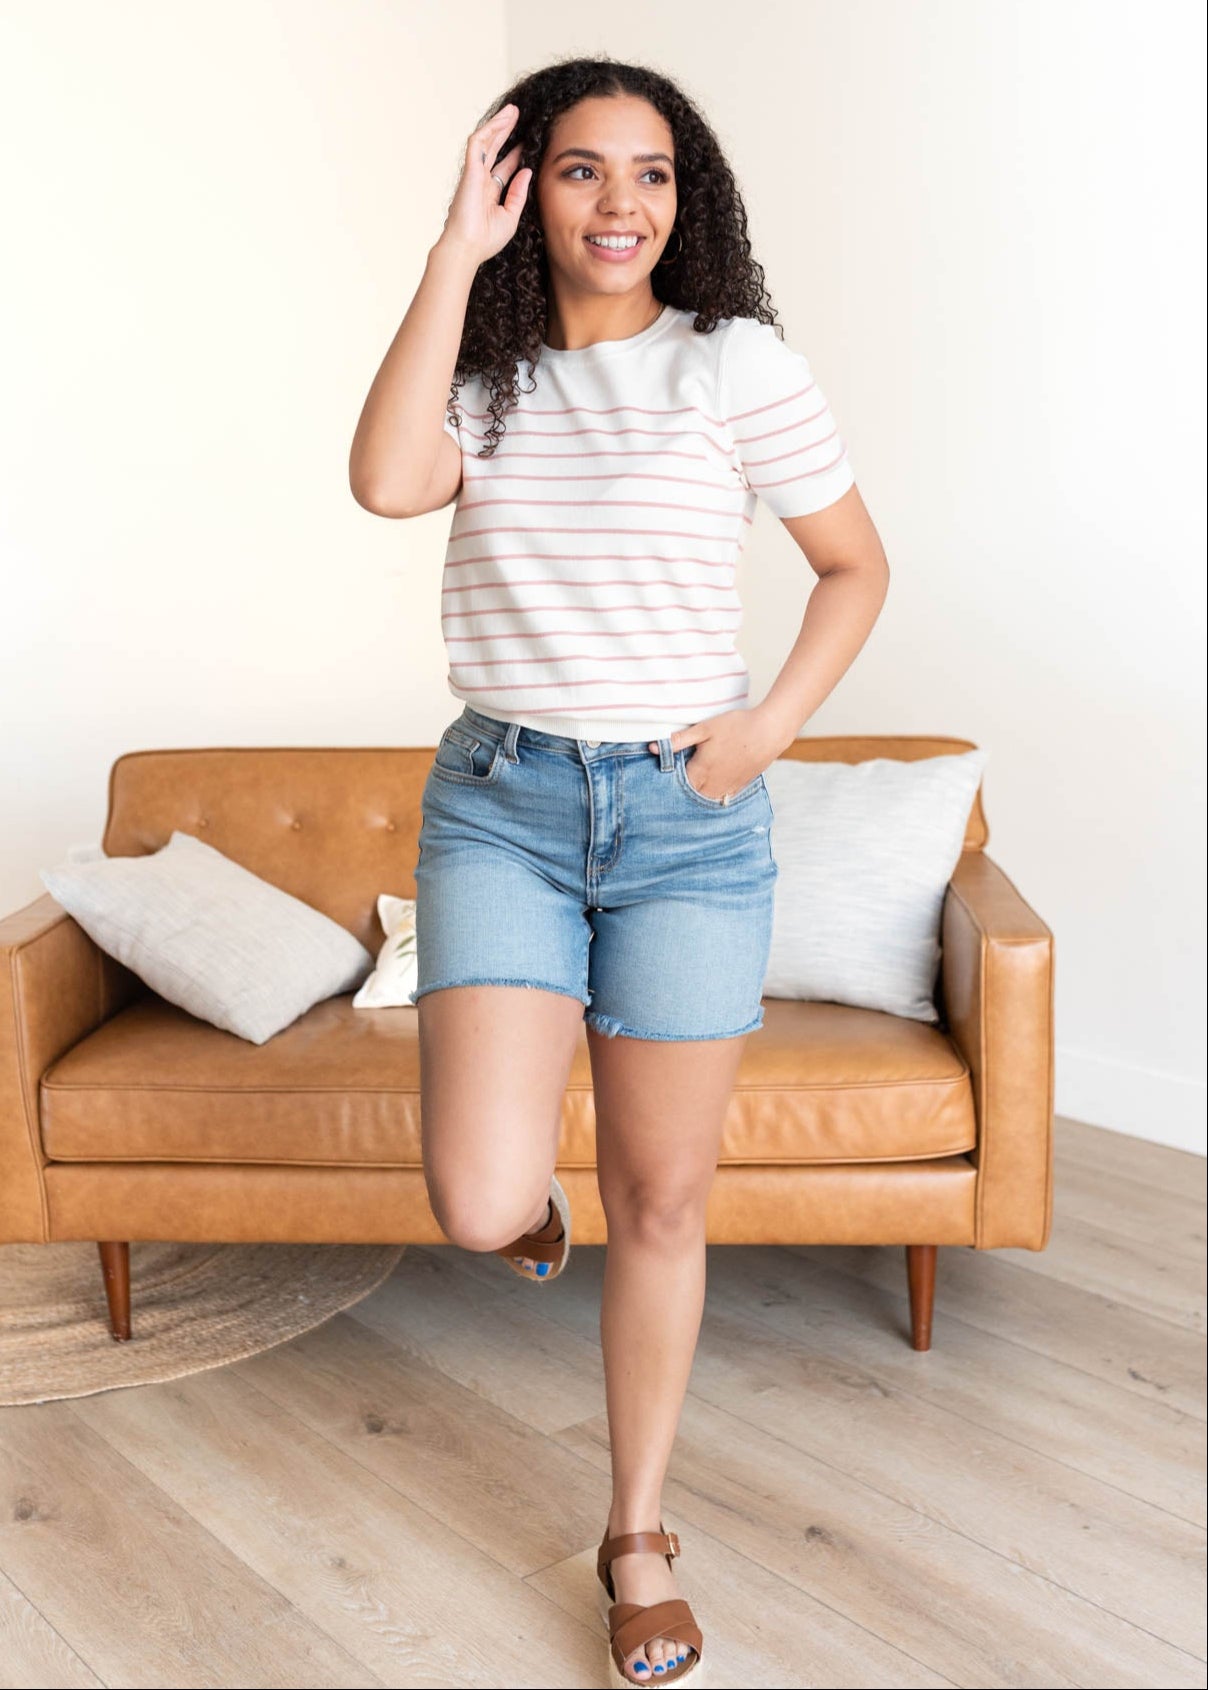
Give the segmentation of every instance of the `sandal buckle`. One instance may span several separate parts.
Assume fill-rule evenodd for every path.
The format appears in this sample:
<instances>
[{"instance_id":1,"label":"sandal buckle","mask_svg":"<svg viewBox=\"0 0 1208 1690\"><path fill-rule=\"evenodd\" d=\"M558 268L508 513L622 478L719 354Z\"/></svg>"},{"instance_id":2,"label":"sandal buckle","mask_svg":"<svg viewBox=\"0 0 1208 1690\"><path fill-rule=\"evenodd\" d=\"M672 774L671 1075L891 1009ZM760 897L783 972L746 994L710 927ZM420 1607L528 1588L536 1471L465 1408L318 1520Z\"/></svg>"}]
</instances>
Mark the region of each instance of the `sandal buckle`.
<instances>
[{"instance_id":1,"label":"sandal buckle","mask_svg":"<svg viewBox=\"0 0 1208 1690\"><path fill-rule=\"evenodd\" d=\"M679 1556L681 1552L679 1540L675 1532L669 1532L665 1534L667 1538L669 1546L669 1553L674 1557Z\"/></svg>"}]
</instances>

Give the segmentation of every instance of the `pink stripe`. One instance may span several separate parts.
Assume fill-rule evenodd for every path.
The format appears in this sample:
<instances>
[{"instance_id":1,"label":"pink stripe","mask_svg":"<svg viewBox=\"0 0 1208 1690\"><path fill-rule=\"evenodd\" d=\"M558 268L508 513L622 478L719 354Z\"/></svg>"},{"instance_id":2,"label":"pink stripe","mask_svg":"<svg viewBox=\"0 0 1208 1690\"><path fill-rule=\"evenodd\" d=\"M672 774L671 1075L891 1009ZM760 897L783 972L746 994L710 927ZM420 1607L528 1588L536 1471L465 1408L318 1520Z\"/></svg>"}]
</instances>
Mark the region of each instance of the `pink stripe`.
<instances>
[{"instance_id":1,"label":"pink stripe","mask_svg":"<svg viewBox=\"0 0 1208 1690\"><path fill-rule=\"evenodd\" d=\"M593 407L582 405L557 408L548 408L523 405L508 413L504 420L509 425L516 418L532 417L546 419L568 416L588 415L607 416L627 411L653 418L672 418L696 414L711 427L722 428L727 426L730 419L716 417L695 405L675 407L646 407L622 403L612 407ZM461 416L488 425L494 420L491 411L475 412L464 406L461 410ZM810 391L817 383L811 382L791 399ZM741 413L736 420L755 413ZM775 404L785 404L788 400L777 400Z\"/></svg>"},{"instance_id":2,"label":"pink stripe","mask_svg":"<svg viewBox=\"0 0 1208 1690\"><path fill-rule=\"evenodd\" d=\"M684 653L662 652L607 655L597 655L585 653L551 654L547 656L486 660L458 660L458 667L484 668L505 666L514 667L564 662L627 663L631 662L697 659L712 657L726 657L734 655L730 650L714 651L705 650ZM455 636L456 643L468 643Z\"/></svg>"},{"instance_id":3,"label":"pink stripe","mask_svg":"<svg viewBox=\"0 0 1208 1690\"><path fill-rule=\"evenodd\" d=\"M575 406L556 408L526 406L509 413L506 420L510 422L514 416L531 416L543 418L554 418L562 416L586 415L607 416L629 411L646 417L673 417L697 414L711 421L707 414L694 404L672 408L648 407L623 403L612 407ZM489 422L493 416L489 411L473 412L466 408L461 415L472 417L475 421Z\"/></svg>"},{"instance_id":4,"label":"pink stripe","mask_svg":"<svg viewBox=\"0 0 1208 1690\"><path fill-rule=\"evenodd\" d=\"M736 437L735 444L741 448L761 441L794 432L828 416L827 408L823 406L820 410L807 417L795 420L759 434ZM824 435L823 439L830 437Z\"/></svg>"},{"instance_id":5,"label":"pink stripe","mask_svg":"<svg viewBox=\"0 0 1208 1690\"><path fill-rule=\"evenodd\" d=\"M609 511L629 509L669 510L712 518L733 516L738 513L723 508L656 500L644 501L625 499L602 502L597 499L563 499L501 496L497 498L468 500L459 503L458 514L465 510L484 509L494 505L518 505L533 509L566 509L583 508ZM727 494L731 489L718 489Z\"/></svg>"},{"instance_id":6,"label":"pink stripe","mask_svg":"<svg viewBox=\"0 0 1208 1690\"><path fill-rule=\"evenodd\" d=\"M616 536L648 537L735 544L739 536L702 534L689 531L610 528L537 527L531 524L500 525L467 530L464 534L450 534L449 542L494 534L518 533L525 534L567 534L582 538L594 536ZM749 525L752 520L744 513L738 513L738 520Z\"/></svg>"},{"instance_id":7,"label":"pink stripe","mask_svg":"<svg viewBox=\"0 0 1208 1690\"><path fill-rule=\"evenodd\" d=\"M705 462L705 455L699 452L685 451L663 446L647 448L603 447L593 450L579 450L564 452L502 450L512 438L509 434L500 443L495 455L489 458L480 458L475 454L467 451L462 454L469 465L482 464L490 468L515 458L526 460L548 460L555 463L575 463L587 460L632 459L677 457L693 462ZM719 452L724 449L711 442Z\"/></svg>"},{"instance_id":8,"label":"pink stripe","mask_svg":"<svg viewBox=\"0 0 1208 1690\"><path fill-rule=\"evenodd\" d=\"M777 400L727 418L727 423L731 428L737 423L742 422L751 417L762 415L804 396L818 386L815 380L805 386Z\"/></svg>"},{"instance_id":9,"label":"pink stripe","mask_svg":"<svg viewBox=\"0 0 1208 1690\"><path fill-rule=\"evenodd\" d=\"M554 577L544 577L490 582L477 582L457 587L442 587L442 593L464 593L482 590L510 590L517 587L540 586L567 586L590 591L602 586L664 586L682 589L689 588L724 593L733 591L731 583L686 582L662 578L650 578L637 582L630 578L604 578L588 580L570 580Z\"/></svg>"},{"instance_id":10,"label":"pink stripe","mask_svg":"<svg viewBox=\"0 0 1208 1690\"><path fill-rule=\"evenodd\" d=\"M609 563L655 564L664 565L684 563L710 569L734 569L734 559L719 561L687 556L662 557L645 553L629 556L618 554L567 554L524 552L507 554L478 554L446 562L446 569L468 566L478 563L501 564L517 561L572 562L584 564Z\"/></svg>"},{"instance_id":11,"label":"pink stripe","mask_svg":"<svg viewBox=\"0 0 1208 1690\"><path fill-rule=\"evenodd\" d=\"M817 440L773 457L756 460L751 458L744 458L744 466L748 471L754 467L761 467L784 462L793 457L802 455L838 437L838 429L833 429L829 434L822 436Z\"/></svg>"},{"instance_id":12,"label":"pink stripe","mask_svg":"<svg viewBox=\"0 0 1208 1690\"><path fill-rule=\"evenodd\" d=\"M721 636L731 632L739 625L740 617L729 627L711 628L688 624L667 628L619 630L614 629L598 630L561 628L521 631L510 633L498 632L474 636L445 635L447 643L496 643L508 640L532 641L538 632L542 637L555 635L586 639L618 639L637 636L697 634ZM441 618L442 624L457 617L446 616Z\"/></svg>"},{"instance_id":13,"label":"pink stripe","mask_svg":"<svg viewBox=\"0 0 1208 1690\"><path fill-rule=\"evenodd\" d=\"M691 700L687 708L695 709L712 705L736 702L749 696L749 686L737 693L720 697ZM657 710L661 712L668 708L668 702L664 700L646 702L627 699L622 702L622 708L641 709L648 712ZM617 714L616 704L600 703L596 704L576 704L574 714L578 715L594 712ZM530 710L522 706L524 714L535 715L564 715L569 713L559 708ZM469 692L492 693L497 689L489 687L459 689ZM454 682L451 673L447 681Z\"/></svg>"},{"instance_id":14,"label":"pink stripe","mask_svg":"<svg viewBox=\"0 0 1208 1690\"><path fill-rule=\"evenodd\" d=\"M587 686L593 687L626 685L624 681L600 678L577 681L556 680L544 683L517 683L467 688L466 690L481 692L486 691L497 693L523 691L559 690ZM663 684L684 687L698 681L702 684L745 674L745 669L739 668L712 675L697 677L686 677L678 675L669 675L665 677L645 677L630 684L637 685Z\"/></svg>"},{"instance_id":15,"label":"pink stripe","mask_svg":"<svg viewBox=\"0 0 1208 1690\"><path fill-rule=\"evenodd\" d=\"M615 429L592 426L581 428L544 429L516 426L518 414L514 413L507 419L506 433L496 446L520 439L546 439L571 440L589 435L603 436L608 439L638 435L657 441L671 439L679 441L694 438L716 451L723 452L726 448L701 429L676 428L670 435L665 431L640 428L635 425L624 425ZM484 433L480 443L489 444ZM471 441L475 438L469 430ZM593 452L582 455L598 455Z\"/></svg>"},{"instance_id":16,"label":"pink stripe","mask_svg":"<svg viewBox=\"0 0 1208 1690\"><path fill-rule=\"evenodd\" d=\"M616 610L642 610L649 615L659 615L666 610L703 610L707 616L711 609L706 605L683 605L674 602L672 605L489 605L481 610L446 610L440 622L462 622L470 617L528 617L536 610L587 610L593 615ZM531 635L543 635L546 629L530 629ZM662 634L665 629L655 629L656 634Z\"/></svg>"},{"instance_id":17,"label":"pink stripe","mask_svg":"<svg viewBox=\"0 0 1208 1690\"><path fill-rule=\"evenodd\" d=\"M463 483L491 483L503 479L530 482L551 481L561 484L616 480L617 471L610 471L595 475L576 472L571 476L548 474L523 474L503 469L490 473L463 477ZM624 472L626 482L642 480L671 482L677 485L707 488L715 492L723 493L730 490L716 481L655 472L637 472L628 470Z\"/></svg>"},{"instance_id":18,"label":"pink stripe","mask_svg":"<svg viewBox=\"0 0 1208 1690\"><path fill-rule=\"evenodd\" d=\"M846 455L845 451L841 451L838 456L829 463L807 472L803 472L771 482L752 483L752 487L757 493L822 474L826 473L838 465Z\"/></svg>"}]
</instances>

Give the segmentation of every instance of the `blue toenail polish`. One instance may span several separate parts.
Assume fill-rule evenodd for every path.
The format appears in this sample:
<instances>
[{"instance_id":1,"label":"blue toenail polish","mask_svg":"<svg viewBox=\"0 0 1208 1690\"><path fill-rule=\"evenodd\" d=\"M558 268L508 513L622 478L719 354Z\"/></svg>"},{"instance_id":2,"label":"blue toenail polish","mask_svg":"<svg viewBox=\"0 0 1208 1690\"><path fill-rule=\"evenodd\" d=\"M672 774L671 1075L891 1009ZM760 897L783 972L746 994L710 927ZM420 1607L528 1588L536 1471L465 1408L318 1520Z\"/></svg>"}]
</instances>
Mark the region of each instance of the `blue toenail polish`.
<instances>
[{"instance_id":1,"label":"blue toenail polish","mask_svg":"<svg viewBox=\"0 0 1208 1690\"><path fill-rule=\"evenodd\" d=\"M542 1277L546 1276L549 1272L551 1264L547 1262L537 1263L536 1271L538 1276Z\"/></svg>"},{"instance_id":2,"label":"blue toenail polish","mask_svg":"<svg viewBox=\"0 0 1208 1690\"><path fill-rule=\"evenodd\" d=\"M633 1663L633 1671L637 1673L643 1673L650 1670L646 1663L638 1662Z\"/></svg>"},{"instance_id":3,"label":"blue toenail polish","mask_svg":"<svg viewBox=\"0 0 1208 1690\"><path fill-rule=\"evenodd\" d=\"M662 1673L665 1669L664 1664L656 1663L653 1668L654 1673Z\"/></svg>"}]
</instances>

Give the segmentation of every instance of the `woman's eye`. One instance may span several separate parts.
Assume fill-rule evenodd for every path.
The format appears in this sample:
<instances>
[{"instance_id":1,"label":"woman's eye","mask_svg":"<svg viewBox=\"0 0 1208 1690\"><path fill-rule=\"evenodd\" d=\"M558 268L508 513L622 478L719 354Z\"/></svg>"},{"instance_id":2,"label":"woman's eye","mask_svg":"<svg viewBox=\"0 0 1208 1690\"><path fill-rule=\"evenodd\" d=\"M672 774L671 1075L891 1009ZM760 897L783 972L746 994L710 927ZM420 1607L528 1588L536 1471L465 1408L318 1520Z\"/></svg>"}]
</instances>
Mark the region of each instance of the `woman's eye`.
<instances>
[{"instance_id":1,"label":"woman's eye","mask_svg":"<svg viewBox=\"0 0 1208 1690\"><path fill-rule=\"evenodd\" d=\"M658 182L663 183L667 182L669 178L666 172L656 167L653 167L643 175L651 175L657 178ZM569 178L578 170L591 170L592 167L585 165L573 166L563 173L564 177Z\"/></svg>"}]
</instances>

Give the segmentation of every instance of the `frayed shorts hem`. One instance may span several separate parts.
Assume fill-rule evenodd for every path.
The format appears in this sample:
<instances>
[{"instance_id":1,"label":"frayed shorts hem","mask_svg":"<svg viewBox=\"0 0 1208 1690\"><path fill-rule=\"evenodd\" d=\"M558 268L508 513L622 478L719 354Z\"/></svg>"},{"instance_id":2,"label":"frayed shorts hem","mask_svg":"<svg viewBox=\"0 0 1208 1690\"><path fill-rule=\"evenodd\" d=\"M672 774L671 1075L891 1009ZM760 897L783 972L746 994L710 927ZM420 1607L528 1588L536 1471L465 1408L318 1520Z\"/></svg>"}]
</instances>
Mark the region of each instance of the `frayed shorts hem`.
<instances>
[{"instance_id":1,"label":"frayed shorts hem","mask_svg":"<svg viewBox=\"0 0 1208 1690\"><path fill-rule=\"evenodd\" d=\"M526 988L551 992L561 995L570 996L586 1006L590 1000L583 994L565 986L541 980L485 976L451 979L425 984L410 995L409 1001L413 1006L422 997L433 991L459 986L494 985Z\"/></svg>"},{"instance_id":2,"label":"frayed shorts hem","mask_svg":"<svg viewBox=\"0 0 1208 1690\"><path fill-rule=\"evenodd\" d=\"M721 1039L740 1036L758 1030L764 1024L762 1007L759 1014L745 1026L724 1032L694 1033L669 1033L630 1028L617 1019L594 1011L588 1013L584 1018L587 1025L600 1034L609 1038L619 1036L639 1039L672 1042Z\"/></svg>"},{"instance_id":3,"label":"frayed shorts hem","mask_svg":"<svg viewBox=\"0 0 1208 1690\"><path fill-rule=\"evenodd\" d=\"M755 1018L741 1028L718 1032L694 1033L670 1033L630 1027L618 1019L589 1009L584 1017L585 1024L603 1036L611 1038L619 1036L643 1040L671 1042L713 1040L741 1036L760 1029L763 1024L764 1015L762 1005ZM565 986L541 980L486 976L452 979L429 983L417 989L408 1000L413 1006L421 998L434 991L460 986L505 986L547 991L570 997L587 1007L590 998Z\"/></svg>"}]
</instances>

